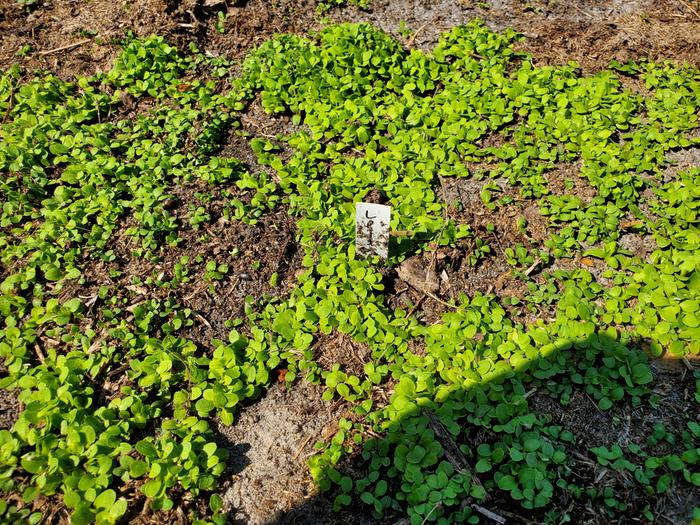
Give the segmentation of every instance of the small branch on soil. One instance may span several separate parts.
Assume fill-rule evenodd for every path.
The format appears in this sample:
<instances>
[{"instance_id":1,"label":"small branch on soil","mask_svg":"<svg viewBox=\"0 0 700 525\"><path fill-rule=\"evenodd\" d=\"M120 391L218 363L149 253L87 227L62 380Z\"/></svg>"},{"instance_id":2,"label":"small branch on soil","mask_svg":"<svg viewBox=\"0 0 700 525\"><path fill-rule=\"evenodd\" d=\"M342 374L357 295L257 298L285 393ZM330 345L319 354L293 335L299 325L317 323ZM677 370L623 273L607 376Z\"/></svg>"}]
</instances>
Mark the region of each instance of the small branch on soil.
<instances>
[{"instance_id":1,"label":"small branch on soil","mask_svg":"<svg viewBox=\"0 0 700 525\"><path fill-rule=\"evenodd\" d=\"M41 56L45 56L51 54L63 51L72 49L83 45L93 40L92 38L88 38L83 40L70 44L52 49L38 52L37 54Z\"/></svg>"},{"instance_id":2,"label":"small branch on soil","mask_svg":"<svg viewBox=\"0 0 700 525\"><path fill-rule=\"evenodd\" d=\"M428 24L427 22L426 22L414 32L411 34L406 43L406 47L411 48L418 34L423 31Z\"/></svg>"},{"instance_id":3,"label":"small branch on soil","mask_svg":"<svg viewBox=\"0 0 700 525\"><path fill-rule=\"evenodd\" d=\"M178 517L178 523L180 523L184 525L186 525L188 522L186 515L181 506L177 506L176 513Z\"/></svg>"},{"instance_id":4,"label":"small branch on soil","mask_svg":"<svg viewBox=\"0 0 700 525\"><path fill-rule=\"evenodd\" d=\"M142 299L135 302L128 306L125 310L131 313L133 313L139 306L145 302L145 299Z\"/></svg>"},{"instance_id":5,"label":"small branch on soil","mask_svg":"<svg viewBox=\"0 0 700 525\"><path fill-rule=\"evenodd\" d=\"M96 338L92 343L88 349L87 352L88 355L93 353L100 348L102 339Z\"/></svg>"},{"instance_id":6,"label":"small branch on soil","mask_svg":"<svg viewBox=\"0 0 700 525\"><path fill-rule=\"evenodd\" d=\"M189 303L189 301L201 293L206 287L206 285L202 286L200 286L197 288L183 299L183 302ZM237 277L232 284L231 288L234 289L238 284L238 277Z\"/></svg>"},{"instance_id":7,"label":"small branch on soil","mask_svg":"<svg viewBox=\"0 0 700 525\"><path fill-rule=\"evenodd\" d=\"M444 183L443 178L438 174L438 179L440 183L443 201L444 202L443 213L443 217L451 219L451 214L449 211L450 207L447 198L447 194Z\"/></svg>"},{"instance_id":8,"label":"small branch on soil","mask_svg":"<svg viewBox=\"0 0 700 525\"><path fill-rule=\"evenodd\" d=\"M687 367L688 371L693 372L694 370L694 368L692 364L689 359L685 356L682 359L682 361L686 367Z\"/></svg>"},{"instance_id":9,"label":"small branch on soil","mask_svg":"<svg viewBox=\"0 0 700 525\"><path fill-rule=\"evenodd\" d=\"M506 523L506 519L499 515L485 508L475 504L476 505L472 505L475 510L483 515L488 518L502 525Z\"/></svg>"},{"instance_id":10,"label":"small branch on soil","mask_svg":"<svg viewBox=\"0 0 700 525\"><path fill-rule=\"evenodd\" d=\"M538 266L541 262L541 260L539 258L535 260L535 261L526 271L525 269L524 275L529 276Z\"/></svg>"},{"instance_id":11,"label":"small branch on soil","mask_svg":"<svg viewBox=\"0 0 700 525\"><path fill-rule=\"evenodd\" d=\"M699 19L700 19L700 14L690 5L684 0L680 0L683 5L692 13Z\"/></svg>"},{"instance_id":12,"label":"small branch on soil","mask_svg":"<svg viewBox=\"0 0 700 525\"><path fill-rule=\"evenodd\" d=\"M208 320L205 318L200 314L196 312L193 314L206 326L211 329L212 327Z\"/></svg>"},{"instance_id":13,"label":"small branch on soil","mask_svg":"<svg viewBox=\"0 0 700 525\"><path fill-rule=\"evenodd\" d=\"M595 408L601 415L605 415L602 410L598 407L597 403L586 393L585 394L586 396Z\"/></svg>"},{"instance_id":14,"label":"small branch on soil","mask_svg":"<svg viewBox=\"0 0 700 525\"><path fill-rule=\"evenodd\" d=\"M524 517L514 513L507 511L503 510L499 510L503 515L515 520L519 520L523 522L524 523L531 525L538 525L534 522ZM505 519L504 521L501 523L505 523Z\"/></svg>"},{"instance_id":15,"label":"small branch on soil","mask_svg":"<svg viewBox=\"0 0 700 525\"><path fill-rule=\"evenodd\" d=\"M99 298L99 294L95 293L97 294L85 296L79 295L78 296L80 299L87 300L84 305L91 309L96 303ZM99 116L99 109L98 111L98 118Z\"/></svg>"},{"instance_id":16,"label":"small branch on soil","mask_svg":"<svg viewBox=\"0 0 700 525\"><path fill-rule=\"evenodd\" d=\"M97 378L101 376L110 364L110 360L105 360L96 374L92 377L92 381L94 382L98 379ZM104 393L103 391L103 395L104 397Z\"/></svg>"},{"instance_id":17,"label":"small branch on soil","mask_svg":"<svg viewBox=\"0 0 700 525\"><path fill-rule=\"evenodd\" d=\"M442 446L446 458L454 467L458 472L462 471L466 472L473 477L467 461L465 457L460 450L458 446L451 436L448 431L440 421L436 414L430 410L426 410L425 412L429 420L429 425L433 430L438 441Z\"/></svg>"},{"instance_id":18,"label":"small branch on soil","mask_svg":"<svg viewBox=\"0 0 700 525\"><path fill-rule=\"evenodd\" d=\"M477 485L483 489L483 486L478 478L472 472L465 457L460 450L457 444L453 439L449 432L440 421L436 414L430 410L426 410L425 412L429 420L429 425L433 430L438 441L442 446L446 459L452 464L456 471L466 473L472 480ZM468 497L464 503L471 506L478 512L484 516L500 524L506 523L506 519L494 512L479 505L472 503L472 498Z\"/></svg>"},{"instance_id":19,"label":"small branch on soil","mask_svg":"<svg viewBox=\"0 0 700 525\"><path fill-rule=\"evenodd\" d=\"M493 237L500 250L502 255L504 255L504 249L502 245L499 237L495 231L493 233Z\"/></svg>"},{"instance_id":20,"label":"small branch on soil","mask_svg":"<svg viewBox=\"0 0 700 525\"><path fill-rule=\"evenodd\" d=\"M145 516L147 513L150 507L150 502L151 500L152 499L147 497L144 502L142 509L140 513L140 516Z\"/></svg>"},{"instance_id":21,"label":"small branch on soil","mask_svg":"<svg viewBox=\"0 0 700 525\"><path fill-rule=\"evenodd\" d=\"M588 18L593 18L595 17L591 14L582 10L582 9L577 6L575 2L572 4L574 8L585 16L590 17Z\"/></svg>"},{"instance_id":22,"label":"small branch on soil","mask_svg":"<svg viewBox=\"0 0 700 525\"><path fill-rule=\"evenodd\" d=\"M107 377L112 377L124 372L130 368L130 364L125 364L107 373Z\"/></svg>"},{"instance_id":23,"label":"small branch on soil","mask_svg":"<svg viewBox=\"0 0 700 525\"><path fill-rule=\"evenodd\" d=\"M459 308L455 305L449 303L439 298L434 294L430 292L425 292L428 296L442 304L448 307L456 310Z\"/></svg>"},{"instance_id":24,"label":"small branch on soil","mask_svg":"<svg viewBox=\"0 0 700 525\"><path fill-rule=\"evenodd\" d=\"M594 483L597 484L607 475L608 471L607 469L602 469L600 473L597 475Z\"/></svg>"},{"instance_id":25,"label":"small branch on soil","mask_svg":"<svg viewBox=\"0 0 700 525\"><path fill-rule=\"evenodd\" d=\"M428 295L424 293L418 300L416 303L407 314L407 317L410 317L415 311L422 303L427 296Z\"/></svg>"},{"instance_id":26,"label":"small branch on soil","mask_svg":"<svg viewBox=\"0 0 700 525\"><path fill-rule=\"evenodd\" d=\"M589 465L593 467L597 466L596 465L591 459L576 451L573 451L573 456L583 463Z\"/></svg>"},{"instance_id":27,"label":"small branch on soil","mask_svg":"<svg viewBox=\"0 0 700 525\"><path fill-rule=\"evenodd\" d=\"M302 444L295 454L293 458L294 461L296 461L305 448L312 438L313 437L310 433L307 437Z\"/></svg>"},{"instance_id":28,"label":"small branch on soil","mask_svg":"<svg viewBox=\"0 0 700 525\"><path fill-rule=\"evenodd\" d=\"M45 357L38 344L39 343L35 343L35 349L37 356L39 360L43 365L45 358Z\"/></svg>"},{"instance_id":29,"label":"small branch on soil","mask_svg":"<svg viewBox=\"0 0 700 525\"><path fill-rule=\"evenodd\" d=\"M199 24L197 23L201 23L200 21L192 10L187 10L187 12L190 16L194 23Z\"/></svg>"}]
</instances>

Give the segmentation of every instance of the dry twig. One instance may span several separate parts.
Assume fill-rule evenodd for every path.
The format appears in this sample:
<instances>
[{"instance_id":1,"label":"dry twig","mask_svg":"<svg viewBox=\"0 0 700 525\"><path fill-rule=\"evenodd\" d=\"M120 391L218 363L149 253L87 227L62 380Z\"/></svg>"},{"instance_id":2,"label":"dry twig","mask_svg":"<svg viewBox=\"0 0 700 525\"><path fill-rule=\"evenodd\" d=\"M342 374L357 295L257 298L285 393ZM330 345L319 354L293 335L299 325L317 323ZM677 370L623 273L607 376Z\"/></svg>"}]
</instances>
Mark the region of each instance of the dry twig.
<instances>
[{"instance_id":1,"label":"dry twig","mask_svg":"<svg viewBox=\"0 0 700 525\"><path fill-rule=\"evenodd\" d=\"M462 472L469 476L475 484L484 489L480 481L473 473L469 466L467 461L454 440L433 411L427 409L425 412L429 420L429 424L435 434L436 438L441 445L446 458L458 472ZM479 513L502 525L506 523L506 519L494 512L482 506L473 503L472 497L468 497L463 504L469 505Z\"/></svg>"},{"instance_id":2,"label":"dry twig","mask_svg":"<svg viewBox=\"0 0 700 525\"><path fill-rule=\"evenodd\" d=\"M112 377L121 373L122 373L130 368L130 364L125 364L107 373L107 377Z\"/></svg>"},{"instance_id":3,"label":"dry twig","mask_svg":"<svg viewBox=\"0 0 700 525\"><path fill-rule=\"evenodd\" d=\"M411 48L418 34L424 30L428 23L426 22L414 32L411 34L406 43L406 48Z\"/></svg>"},{"instance_id":4,"label":"dry twig","mask_svg":"<svg viewBox=\"0 0 700 525\"><path fill-rule=\"evenodd\" d=\"M206 326L211 329L212 327L210 323L207 319L197 312L195 312L194 315Z\"/></svg>"},{"instance_id":5,"label":"dry twig","mask_svg":"<svg viewBox=\"0 0 700 525\"><path fill-rule=\"evenodd\" d=\"M574 8L585 16L589 17L590 18L594 18L593 15L585 11L584 11L576 5L575 1L574 3L572 3L572 4Z\"/></svg>"},{"instance_id":6,"label":"dry twig","mask_svg":"<svg viewBox=\"0 0 700 525\"><path fill-rule=\"evenodd\" d=\"M441 299L434 294L430 292L425 292L428 296L440 303L452 309L458 309L458 306L449 303Z\"/></svg>"},{"instance_id":7,"label":"dry twig","mask_svg":"<svg viewBox=\"0 0 700 525\"><path fill-rule=\"evenodd\" d=\"M307 437L302 444L295 454L293 458L296 461L300 455L312 438L313 437L310 433Z\"/></svg>"},{"instance_id":8,"label":"dry twig","mask_svg":"<svg viewBox=\"0 0 700 525\"><path fill-rule=\"evenodd\" d=\"M700 19L700 15L689 3L684 0L680 0L683 5L692 13L699 19Z\"/></svg>"},{"instance_id":9,"label":"dry twig","mask_svg":"<svg viewBox=\"0 0 700 525\"><path fill-rule=\"evenodd\" d=\"M410 317L422 303L427 296L428 295L424 293L418 300L415 304L407 314L407 317Z\"/></svg>"},{"instance_id":10,"label":"dry twig","mask_svg":"<svg viewBox=\"0 0 700 525\"><path fill-rule=\"evenodd\" d=\"M531 266L526 270L525 269L524 275L529 276L537 267L541 262L541 261L538 257Z\"/></svg>"},{"instance_id":11,"label":"dry twig","mask_svg":"<svg viewBox=\"0 0 700 525\"><path fill-rule=\"evenodd\" d=\"M45 357L41 349L38 344L39 343L35 343L35 349L37 356L39 360L43 365L45 358Z\"/></svg>"},{"instance_id":12,"label":"dry twig","mask_svg":"<svg viewBox=\"0 0 700 525\"><path fill-rule=\"evenodd\" d=\"M72 49L80 46L92 41L92 38L88 38L83 40L70 44L48 50L42 51L37 53L38 55L43 56L63 51Z\"/></svg>"}]
</instances>

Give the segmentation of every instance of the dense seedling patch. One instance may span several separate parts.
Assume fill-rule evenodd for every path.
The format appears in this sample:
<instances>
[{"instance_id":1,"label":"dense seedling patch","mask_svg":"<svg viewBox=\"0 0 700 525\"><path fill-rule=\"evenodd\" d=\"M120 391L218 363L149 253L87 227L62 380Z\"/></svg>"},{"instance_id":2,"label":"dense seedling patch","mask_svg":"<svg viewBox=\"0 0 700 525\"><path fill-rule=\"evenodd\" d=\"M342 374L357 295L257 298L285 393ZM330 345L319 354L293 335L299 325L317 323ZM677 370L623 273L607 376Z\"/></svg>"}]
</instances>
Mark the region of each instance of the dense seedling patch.
<instances>
[{"instance_id":1,"label":"dense seedling patch","mask_svg":"<svg viewBox=\"0 0 700 525\"><path fill-rule=\"evenodd\" d=\"M117 229L129 242L134 257L160 261L168 250L179 246L188 223L177 218L169 203L175 186L230 183L223 219L252 221L274 202L273 197L260 204L267 183L247 172L238 160L213 156L224 130L235 125L234 112L243 108L240 95L218 93L217 84L225 81L230 65L198 55L183 59L160 38L128 44L112 70L101 78L83 79L73 86L46 74L21 83L19 70L7 71L2 78L2 111L7 117L2 129L3 234L0 246L4 266L0 309L5 320L0 345L7 373L2 386L22 389L18 397L24 408L12 432L2 431L4 493L19 491L26 503L40 495L60 494L75 523L113 523L124 515L136 492L149 500L147 507L166 510L173 506L171 491L210 492L225 465L224 452L213 441L209 423L203 418L216 408L223 422L232 422L231 408L268 382L267 370L247 355L246 338L231 336L229 343L205 350L177 334L193 323L192 311L172 299L142 298L136 300L120 286L151 289L174 288L196 276L208 284L223 280L228 265L196 255L181 257L169 270L169 280L159 275L143 283L112 270L113 286L100 286L86 302L73 293L85 280L80 275L89 264L120 262L109 242ZM133 119L120 117L133 98L144 100L150 108ZM193 230L208 219L196 208L187 221ZM198 79L205 67L209 80Z\"/></svg>"},{"instance_id":2,"label":"dense seedling patch","mask_svg":"<svg viewBox=\"0 0 700 525\"><path fill-rule=\"evenodd\" d=\"M587 448L572 431L530 405L534 391L556 400L562 410L583 392L603 411L657 404L649 356L696 356L700 351L699 167L676 173L669 169L668 151L699 147L700 72L671 64L613 64L609 71L582 78L575 64L539 68L513 49L514 33L496 34L476 23L446 33L432 54L405 50L394 39L366 25L330 26L312 38L280 35L247 57L240 78L230 76L231 64L194 53L184 59L159 38L128 44L110 73L69 85L48 74L24 79L13 69L0 78L2 211L0 247L3 264L0 351L8 371L1 386L19 389L24 409L13 429L0 431L1 490L29 502L42 495L60 497L76 523L113 523L125 517L129 499L163 511L209 493L212 520L223 522L215 481L225 467L225 456L214 442L209 418L232 424L239 402L258 395L281 366L288 382L303 380L324 383L327 399L344 398L355 413L311 460L312 473L323 487L335 486L337 507L360 501L380 516L399 512L415 523L478 522L477 505L495 501L553 523L572 519L559 501L597 509L605 519L633 514L654 520L654 503L672 489L698 487L698 388L679 429L656 428L648 442L591 446L587 456L645 495L627 502L618 485L575 477L574 446ZM159 261L182 243L183 231L197 231L212 218L205 198L182 219L171 210L172 189L199 181L224 189L226 219L251 223L282 202L296 219L304 269L288 297L247 308L247 320L231 319L229 340L198 347L183 331L199 321L182 303L159 295L134 304L115 287L103 286L89 302L75 295L87 265L116 258L108 243L117 232L132 240L135 256ZM526 291L520 295L471 288L441 302L447 305L439 323L423 323L419 309L389 308L386 295L393 268L415 253L430 259L446 247L461 252L473 268L501 258ZM537 241L522 216L517 223L523 242L497 247L495 225L479 230L459 213L464 203L445 201L444 180L482 180L482 207L495 215L533 203L548 222L548 237ZM271 114L287 114L301 130L285 136L253 138L249 144L269 174L252 175L239 161L216 154L227 129L237 125L238 114L255 99ZM371 195L394 207L390 261L358 259L353 248L355 203ZM340 331L371 354L359 372L340 363L322 366L315 340ZM562 165L581 165L576 182L591 188L591 199L553 192L548 176ZM192 278L195 253L178 259L165 285L160 277L146 286L176 288ZM226 262L199 260L198 276L213 293L229 271ZM342 461L353 449L362 452L365 477L344 475ZM622 74L645 84L649 97L623 88ZM648 244L651 254L642 256L624 247L631 237ZM132 99L148 107L133 119L120 115ZM106 377L122 377L112 390L103 388ZM377 392L390 390L391 398L384 404ZM15 516L18 508L2 507L6 516Z\"/></svg>"}]
</instances>

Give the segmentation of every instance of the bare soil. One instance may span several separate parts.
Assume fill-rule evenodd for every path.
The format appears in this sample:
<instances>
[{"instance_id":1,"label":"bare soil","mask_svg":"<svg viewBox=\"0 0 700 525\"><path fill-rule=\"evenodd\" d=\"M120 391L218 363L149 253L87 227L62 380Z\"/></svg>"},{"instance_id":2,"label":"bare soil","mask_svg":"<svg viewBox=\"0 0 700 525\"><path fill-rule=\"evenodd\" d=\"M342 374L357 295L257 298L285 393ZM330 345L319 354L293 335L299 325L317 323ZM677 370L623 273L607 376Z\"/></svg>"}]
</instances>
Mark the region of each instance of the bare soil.
<instances>
[{"instance_id":1,"label":"bare soil","mask_svg":"<svg viewBox=\"0 0 700 525\"><path fill-rule=\"evenodd\" d=\"M119 48L118 41L128 32L140 37L159 33L182 45L194 40L203 50L212 54L238 58L276 32L304 33L322 27L313 0L282 0L272 3L262 0L236 0L218 3L199 0L140 0L74 2L69 0L46 0L30 11L12 0L0 0L0 69L18 63L32 69L47 69L67 78L108 69ZM514 0L493 0L486 2L471 0L375 0L366 12L352 7L332 10L327 17L333 21L368 21L398 37L402 21L413 33L402 38L407 44L428 50L435 44L441 32L478 17L497 31L511 26L526 36L520 48L533 54L536 63L563 63L576 59L588 72L604 68L611 59L624 60L643 58L700 64L700 12L687 2L670 0L653 1L649 0L612 1L594 0L536 0L529 2ZM227 15L223 35L215 29L219 11ZM32 49L22 57L16 53L29 45Z\"/></svg>"},{"instance_id":2,"label":"bare soil","mask_svg":"<svg viewBox=\"0 0 700 525\"><path fill-rule=\"evenodd\" d=\"M18 392L2 389L0 389L0 429L10 429L14 423L16 421L20 411L20 406L16 396Z\"/></svg>"},{"instance_id":3,"label":"bare soil","mask_svg":"<svg viewBox=\"0 0 700 525\"><path fill-rule=\"evenodd\" d=\"M130 32L139 37L160 33L184 49L191 40L208 53L237 59L277 32L304 34L322 27L314 0L231 0L219 3L200 0L45 0L28 9L11 0L0 0L0 70L16 63L28 70L50 70L66 80L107 70L119 50L119 40ZM493 29L515 28L525 36L519 48L532 54L535 64L561 64L575 59L587 74L605 68L611 60L649 59L700 64L700 11L684 0L534 0L527 2L516 0L374 0L368 11L347 7L329 11L330 21L368 21L401 39L405 45L430 50L442 32L479 16ZM331 501L317 494L305 466L314 442L332 435L345 407L323 403L320 389L300 383L291 389L275 385L258 401L243 409L232 427L219 426L220 438L232 454L222 493L233 523L373 523L367 509L357 508L342 516L330 512ZM110 242L118 257L113 267L97 266L88 269L83 296L93 295L102 283L119 288L134 303L142 296L170 297L169 290L141 289L132 281L169 273L182 255L200 255L227 263L231 269L224 282L206 283L199 276L178 290L174 298L191 307L199 322L186 334L204 347L213 338L225 339L228 331L225 321L243 315L245 297L284 296L292 284L301 259L294 238L294 224L283 207L263 217L257 226L225 222L215 195L214 216L204 230L194 232L162 262L153 263L132 257L133 247L117 234ZM440 287L433 298L398 278L395 272L387 272L387 304L412 309L426 322L435 322L446 309L442 302L458 294L495 291L498 295L517 295L502 256L492 257L472 268L466 260L474 248L470 240L453 251L434 254ZM461 210L450 208L460 222L466 222L498 252L521 243L529 245L544 241L544 221L527 201L517 201L506 210L490 211L481 204L479 181L446 181L444 200L462 202ZM644 435L653 420L673 421L690 386L682 368L662 373L669 390L659 408L647 414L629 407L622 413L603 416L582 398L559 417L596 445ZM260 171L245 134L276 135L294 130L288 119L271 119L254 105L242 120L244 133L232 130L220 153L241 159L254 172ZM316 350L323 361L343 362L351 371L359 371L368 351L336 334L318 340ZM577 176L578 167L571 165L549 173L551 190L563 194L567 178L585 201L591 192ZM174 187L175 213L184 218L190 204L198 204L198 186ZM689 502L698 500L698 493L677 495L678 502L665 501L660 509L671 521L687 515ZM20 409L12 393L0 390L0 428L9 428ZM679 167L698 164L697 151L678 156ZM545 395L534 398L543 410L556 410ZM223 34L215 29L219 11L226 14ZM182 518L174 512L158 519L178 524ZM525 235L516 226L520 215L528 219ZM589 509L586 519L595 524L596 509ZM273 272L281 276L277 287L269 283ZM111 279L109 270L120 269L122 277ZM402 22L413 32L401 35ZM643 253L646 246L629 247Z\"/></svg>"},{"instance_id":4,"label":"bare soil","mask_svg":"<svg viewBox=\"0 0 700 525\"><path fill-rule=\"evenodd\" d=\"M299 384L291 388L278 384L270 388L263 398L256 403L242 410L236 424L230 427L220 425L218 429L228 446L233 458L230 467L231 478L223 484L222 492L225 508L234 524L262 525L280 520L301 504L318 496L318 489L309 475L306 461L313 452L315 442L333 437L338 428L337 420L344 414L344 407L337 403L331 404L321 401L322 388L306 384Z\"/></svg>"}]
</instances>

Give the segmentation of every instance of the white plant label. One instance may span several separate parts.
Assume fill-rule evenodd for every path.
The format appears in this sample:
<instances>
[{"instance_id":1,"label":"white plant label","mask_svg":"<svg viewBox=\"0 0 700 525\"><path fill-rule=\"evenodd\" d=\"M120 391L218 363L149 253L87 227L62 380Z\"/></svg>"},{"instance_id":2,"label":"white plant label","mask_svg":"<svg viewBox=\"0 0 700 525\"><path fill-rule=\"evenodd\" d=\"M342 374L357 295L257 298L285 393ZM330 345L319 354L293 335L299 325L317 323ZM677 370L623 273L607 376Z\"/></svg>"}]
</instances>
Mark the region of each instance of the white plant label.
<instances>
[{"instance_id":1,"label":"white plant label","mask_svg":"<svg viewBox=\"0 0 700 525\"><path fill-rule=\"evenodd\" d=\"M372 203L356 203L356 252L358 256L364 257L377 255L385 259L388 259L388 252L391 211L391 207Z\"/></svg>"}]
</instances>

